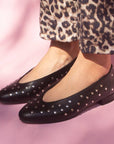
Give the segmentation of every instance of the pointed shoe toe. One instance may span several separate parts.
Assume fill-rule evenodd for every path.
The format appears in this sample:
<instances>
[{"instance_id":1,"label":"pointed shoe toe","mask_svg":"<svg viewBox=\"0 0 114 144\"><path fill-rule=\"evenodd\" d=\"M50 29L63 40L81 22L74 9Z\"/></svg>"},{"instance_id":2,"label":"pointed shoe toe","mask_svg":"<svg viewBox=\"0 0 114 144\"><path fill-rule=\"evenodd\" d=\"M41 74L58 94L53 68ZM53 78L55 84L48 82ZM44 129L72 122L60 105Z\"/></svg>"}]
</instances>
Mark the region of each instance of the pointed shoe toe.
<instances>
[{"instance_id":1,"label":"pointed shoe toe","mask_svg":"<svg viewBox=\"0 0 114 144\"><path fill-rule=\"evenodd\" d=\"M24 110L24 115L29 115L29 117L26 117L26 121L22 121L24 122L31 123L35 124L35 123L39 124L54 123L63 121L68 120L75 117L79 115L85 111L89 108L94 106L97 104L103 105L113 101L114 99L114 69L112 65L111 68L108 74L104 76L96 82L91 85L83 90L75 94L63 99L57 101L51 102L44 102L43 100L39 102L40 101L32 101L22 108L21 112L20 119L22 119L21 117Z\"/></svg>"},{"instance_id":2,"label":"pointed shoe toe","mask_svg":"<svg viewBox=\"0 0 114 144\"><path fill-rule=\"evenodd\" d=\"M44 108L45 106L41 104L40 106L40 100L37 98L33 98L31 102L30 100L19 112L19 117L22 122L27 123L36 124L41 122L41 124L43 119L40 114L41 113L43 112L41 110L43 106Z\"/></svg>"},{"instance_id":3,"label":"pointed shoe toe","mask_svg":"<svg viewBox=\"0 0 114 144\"><path fill-rule=\"evenodd\" d=\"M39 102L39 106L36 100L36 102L31 101L31 102L25 105L19 112L19 118L22 122L32 124L41 124L50 123L50 119L54 120L55 118L54 116L53 118L53 113L49 113L51 112L50 109L46 109L46 111L44 111L41 109L45 107L45 106L44 104L40 104Z\"/></svg>"},{"instance_id":4,"label":"pointed shoe toe","mask_svg":"<svg viewBox=\"0 0 114 144\"><path fill-rule=\"evenodd\" d=\"M22 77L15 81L11 84L7 86L0 91L0 102L6 104L17 104L29 102L27 101L30 100L35 97L39 97L40 100L42 96L47 90L48 90L60 81L67 73L68 72L75 61L77 59L74 59L74 60L62 68L57 71L53 72L53 73L46 76L42 78L32 81L25 83L19 83L20 79L22 79L26 74L32 70L32 69L22 76Z\"/></svg>"},{"instance_id":5,"label":"pointed shoe toe","mask_svg":"<svg viewBox=\"0 0 114 144\"><path fill-rule=\"evenodd\" d=\"M32 120L31 113L32 112L27 111L26 108L24 109L22 109L19 113L20 120L23 122L26 122L27 123Z\"/></svg>"}]
</instances>

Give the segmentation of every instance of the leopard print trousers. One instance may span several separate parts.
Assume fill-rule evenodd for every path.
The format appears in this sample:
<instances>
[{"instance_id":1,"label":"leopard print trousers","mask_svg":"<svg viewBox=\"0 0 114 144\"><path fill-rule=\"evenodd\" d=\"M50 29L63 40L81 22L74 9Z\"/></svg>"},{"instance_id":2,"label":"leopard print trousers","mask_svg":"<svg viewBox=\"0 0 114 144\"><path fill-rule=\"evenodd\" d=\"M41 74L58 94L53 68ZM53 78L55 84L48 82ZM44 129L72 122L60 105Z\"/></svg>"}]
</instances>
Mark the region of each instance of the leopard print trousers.
<instances>
[{"instance_id":1,"label":"leopard print trousers","mask_svg":"<svg viewBox=\"0 0 114 144\"><path fill-rule=\"evenodd\" d=\"M54 40L64 42L70 42L74 41L79 40L80 46L81 51L84 53L105 54L114 54L114 0L41 0L40 3L40 34L41 38L50 40Z\"/></svg>"}]
</instances>

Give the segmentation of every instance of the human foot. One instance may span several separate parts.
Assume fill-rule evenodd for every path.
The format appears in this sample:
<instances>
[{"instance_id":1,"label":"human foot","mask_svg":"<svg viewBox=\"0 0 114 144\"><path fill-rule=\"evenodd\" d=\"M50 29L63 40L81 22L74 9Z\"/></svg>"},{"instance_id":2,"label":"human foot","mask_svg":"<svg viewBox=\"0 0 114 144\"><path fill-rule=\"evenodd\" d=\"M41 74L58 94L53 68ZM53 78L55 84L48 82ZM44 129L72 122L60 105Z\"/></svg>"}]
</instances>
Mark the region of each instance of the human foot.
<instances>
[{"instance_id":1,"label":"human foot","mask_svg":"<svg viewBox=\"0 0 114 144\"><path fill-rule=\"evenodd\" d=\"M21 78L20 78L8 85L4 88L1 90L0 91L0 102L7 104L16 104L25 103L31 100L31 99L36 100L41 100L44 93L58 83L68 72L75 61L75 58L74 60L62 68L53 73L52 73L45 77L41 78L37 80L32 81L25 83L19 83L19 82ZM26 72L25 76L27 74Z\"/></svg>"},{"instance_id":2,"label":"human foot","mask_svg":"<svg viewBox=\"0 0 114 144\"><path fill-rule=\"evenodd\" d=\"M40 99L42 98L42 94L44 93L60 81L66 74L69 70L73 64L75 60L74 56L75 56L73 50L75 50L76 49L72 47L70 47L71 43L70 43L66 45L66 43L58 43L59 44L58 47L60 48L57 48L57 42L55 42L53 43L52 43L48 53L46 55L37 66L22 76L22 78L20 78L9 85L8 85L0 91L0 101L3 103L11 104L24 103L33 98L37 98ZM64 46L69 46L69 47L64 48L66 47ZM55 44L55 48L53 45ZM73 58L74 60L72 60ZM77 46L76 48L77 49ZM73 62L70 62L71 61ZM62 67L64 68L61 68ZM55 71L57 72L54 72Z\"/></svg>"},{"instance_id":3,"label":"human foot","mask_svg":"<svg viewBox=\"0 0 114 144\"><path fill-rule=\"evenodd\" d=\"M19 81L19 83L23 83L35 80L41 78L54 72L58 70L66 65L72 61L78 54L78 41L69 43L65 43L54 41L52 41L49 49L47 53L39 63L28 73Z\"/></svg>"},{"instance_id":4,"label":"human foot","mask_svg":"<svg viewBox=\"0 0 114 144\"><path fill-rule=\"evenodd\" d=\"M41 124L52 123L64 121L75 117L79 115L83 112L91 108L97 104L104 105L109 103L113 101L114 99L114 69L112 65L107 75L103 77L99 80L90 86L78 93L72 95L67 98L65 98L61 100L52 102L48 102L40 101L40 103L37 99L36 101L32 100L31 103L27 103L20 111L19 114L20 120L26 123Z\"/></svg>"},{"instance_id":5,"label":"human foot","mask_svg":"<svg viewBox=\"0 0 114 144\"><path fill-rule=\"evenodd\" d=\"M43 101L48 102L56 101L70 96L84 89L100 79L100 78L108 73L111 65L110 55L101 55L87 54L83 54L80 52L78 57L76 61L66 76L54 87L44 94Z\"/></svg>"}]
</instances>

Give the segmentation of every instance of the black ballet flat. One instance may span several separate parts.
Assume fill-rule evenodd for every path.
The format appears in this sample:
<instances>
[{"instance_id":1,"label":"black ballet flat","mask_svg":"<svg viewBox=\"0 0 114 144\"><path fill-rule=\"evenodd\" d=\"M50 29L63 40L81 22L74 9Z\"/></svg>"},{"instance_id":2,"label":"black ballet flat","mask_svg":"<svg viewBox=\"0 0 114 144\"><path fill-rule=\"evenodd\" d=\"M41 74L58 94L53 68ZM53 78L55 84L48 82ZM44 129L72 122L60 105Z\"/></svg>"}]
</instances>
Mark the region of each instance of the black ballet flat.
<instances>
[{"instance_id":1,"label":"black ballet flat","mask_svg":"<svg viewBox=\"0 0 114 144\"><path fill-rule=\"evenodd\" d=\"M112 65L111 68L108 74L102 77L101 79L94 83L90 86L83 90L67 98L52 102L44 102L43 100L39 102L37 99L32 101L26 105L20 110L19 114L20 120L26 123L41 124L52 123L64 121L75 117L77 116L92 106L93 106L96 104L104 105L114 100L114 69Z\"/></svg>"},{"instance_id":2,"label":"black ballet flat","mask_svg":"<svg viewBox=\"0 0 114 144\"><path fill-rule=\"evenodd\" d=\"M19 83L20 79L22 79L22 77L24 77L27 73L31 71L32 69L30 70L20 78L4 88L0 91L0 102L6 104L16 104L25 103L29 101L30 100L35 97L39 99L40 99L43 94L48 90L51 88L61 80L67 73L68 72L75 61L77 59L74 59L74 60L59 70L49 75L44 77L30 82L24 83Z\"/></svg>"}]
</instances>

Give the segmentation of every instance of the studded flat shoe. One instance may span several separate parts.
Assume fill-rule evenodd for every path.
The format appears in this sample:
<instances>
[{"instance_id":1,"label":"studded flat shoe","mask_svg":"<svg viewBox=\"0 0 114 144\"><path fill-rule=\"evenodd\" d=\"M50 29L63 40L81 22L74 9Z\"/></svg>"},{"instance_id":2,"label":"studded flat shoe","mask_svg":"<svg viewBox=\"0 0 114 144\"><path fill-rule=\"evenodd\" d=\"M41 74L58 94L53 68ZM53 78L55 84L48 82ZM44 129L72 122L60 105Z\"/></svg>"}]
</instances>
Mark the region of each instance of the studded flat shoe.
<instances>
[{"instance_id":1,"label":"studded flat shoe","mask_svg":"<svg viewBox=\"0 0 114 144\"><path fill-rule=\"evenodd\" d=\"M30 103L26 104L20 111L19 114L20 120L26 123L31 123L35 124L35 123L39 124L52 123L64 121L72 118L77 116L85 110L90 107L96 104L104 105L114 100L114 69L112 65L111 68L108 74L102 77L101 79L94 83L90 86L81 91L80 92L70 96L70 97L56 101L52 102L45 102L42 100L39 104L38 100L35 100Z\"/></svg>"},{"instance_id":2,"label":"studded flat shoe","mask_svg":"<svg viewBox=\"0 0 114 144\"><path fill-rule=\"evenodd\" d=\"M19 83L20 79L25 76L25 73L22 77L15 81L11 84L7 86L0 91L0 102L7 104L16 104L28 102L28 100L32 99L34 97L38 97L38 99L40 99L42 94L46 92L49 89L59 82L59 80L61 80L67 73L68 72L75 61L77 59L74 59L74 60L59 70L49 75L44 77L30 82L24 83ZM28 73L27 71L26 75ZM33 69L29 70L30 71Z\"/></svg>"}]
</instances>

